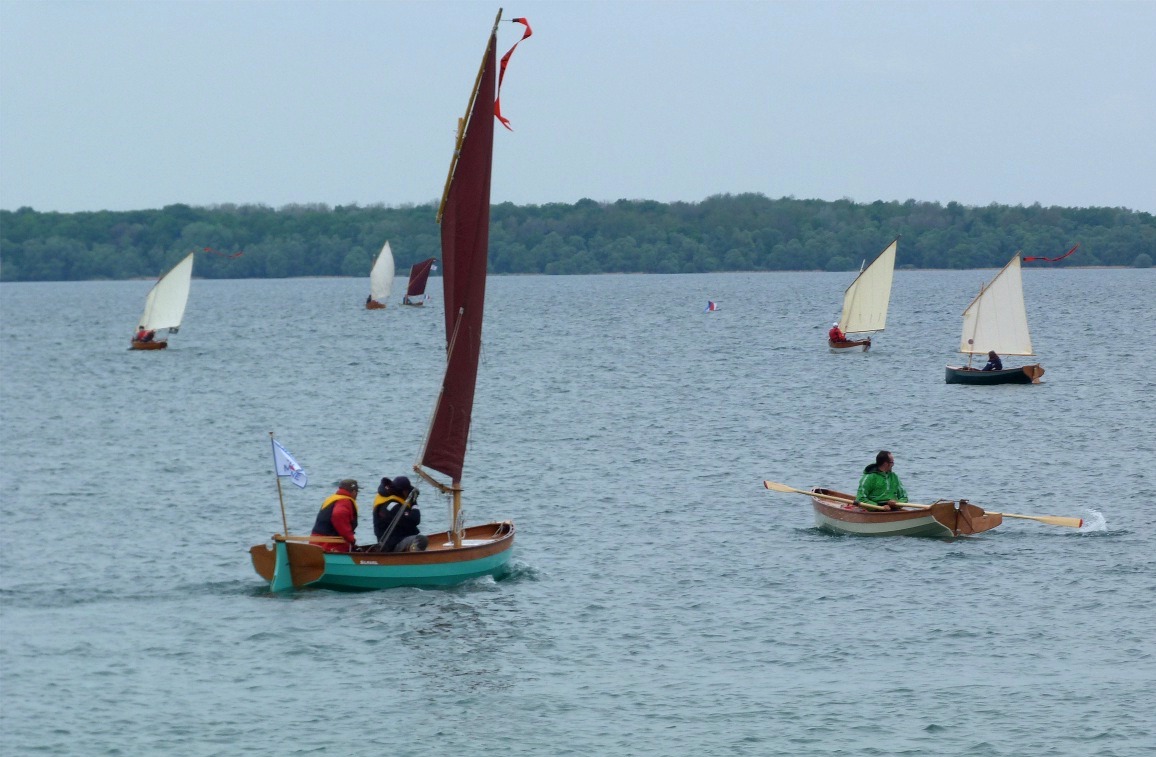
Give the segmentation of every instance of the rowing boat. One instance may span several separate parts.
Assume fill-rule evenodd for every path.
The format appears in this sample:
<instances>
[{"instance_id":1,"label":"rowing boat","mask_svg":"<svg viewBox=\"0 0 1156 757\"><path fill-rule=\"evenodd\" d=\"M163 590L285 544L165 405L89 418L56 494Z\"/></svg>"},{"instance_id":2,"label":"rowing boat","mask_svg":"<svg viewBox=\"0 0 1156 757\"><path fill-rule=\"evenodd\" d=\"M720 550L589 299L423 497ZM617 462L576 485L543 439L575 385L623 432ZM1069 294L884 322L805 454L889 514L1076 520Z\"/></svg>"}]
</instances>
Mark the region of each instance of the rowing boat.
<instances>
[{"instance_id":1,"label":"rowing boat","mask_svg":"<svg viewBox=\"0 0 1156 757\"><path fill-rule=\"evenodd\" d=\"M987 513L982 509L963 500L958 503L950 501L940 501L919 509L909 509L894 511L871 511L854 504L855 497L832 489L816 488L811 490L816 525L822 529L842 534L870 536L919 536L947 538L978 533L994 528L1002 523L1002 515Z\"/></svg>"}]
</instances>

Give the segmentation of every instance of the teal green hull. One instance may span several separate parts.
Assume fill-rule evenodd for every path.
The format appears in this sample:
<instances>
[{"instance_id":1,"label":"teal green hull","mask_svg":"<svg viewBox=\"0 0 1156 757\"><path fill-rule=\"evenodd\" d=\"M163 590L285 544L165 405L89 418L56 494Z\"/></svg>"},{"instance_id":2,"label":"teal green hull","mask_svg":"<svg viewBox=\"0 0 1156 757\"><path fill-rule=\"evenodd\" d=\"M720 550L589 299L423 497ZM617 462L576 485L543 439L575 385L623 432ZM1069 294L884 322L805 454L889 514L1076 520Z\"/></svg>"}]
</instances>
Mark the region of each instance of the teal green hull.
<instances>
[{"instance_id":1,"label":"teal green hull","mask_svg":"<svg viewBox=\"0 0 1156 757\"><path fill-rule=\"evenodd\" d=\"M449 586L485 576L504 573L510 557L510 549L494 555L479 559L460 562L423 565L391 565L373 566L355 563L348 554L325 554L326 568L322 578L309 586L341 590L371 590L404 587L430 587Z\"/></svg>"},{"instance_id":2,"label":"teal green hull","mask_svg":"<svg viewBox=\"0 0 1156 757\"><path fill-rule=\"evenodd\" d=\"M273 593L305 587L352 591L363 591L405 587L439 587L450 586L485 576L499 576L507 572L514 539L514 525L507 522L471 527L465 531L460 547L454 547L445 532L430 535L430 545L427 551L385 554L366 552L341 553L327 552L296 537L288 541L282 536L274 536L273 545L258 545L249 549L255 570L268 581Z\"/></svg>"}]
</instances>

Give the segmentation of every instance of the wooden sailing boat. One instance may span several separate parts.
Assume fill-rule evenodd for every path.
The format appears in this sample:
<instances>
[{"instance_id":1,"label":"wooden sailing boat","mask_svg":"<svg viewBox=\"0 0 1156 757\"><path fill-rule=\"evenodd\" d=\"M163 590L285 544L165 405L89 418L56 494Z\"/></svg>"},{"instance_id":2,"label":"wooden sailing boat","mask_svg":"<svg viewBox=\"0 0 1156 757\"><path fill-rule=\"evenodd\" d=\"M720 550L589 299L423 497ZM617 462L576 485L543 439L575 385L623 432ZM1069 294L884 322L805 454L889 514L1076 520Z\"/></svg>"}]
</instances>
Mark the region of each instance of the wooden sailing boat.
<instances>
[{"instance_id":1,"label":"wooden sailing boat","mask_svg":"<svg viewBox=\"0 0 1156 757\"><path fill-rule=\"evenodd\" d=\"M370 294L367 298L365 305L366 309L385 309L390 294L395 273L395 266L390 244L386 240L371 269L370 276Z\"/></svg>"},{"instance_id":2,"label":"wooden sailing boat","mask_svg":"<svg viewBox=\"0 0 1156 757\"><path fill-rule=\"evenodd\" d=\"M984 287L963 313L963 325L959 351L969 355L968 366L946 366L946 383L974 384L1038 383L1045 370L1038 363L1015 368L987 371L971 368L972 356L993 351L1002 356L1013 355L1034 356L1027 321L1022 289L1020 257L1018 251L989 284Z\"/></svg>"},{"instance_id":3,"label":"wooden sailing boat","mask_svg":"<svg viewBox=\"0 0 1156 757\"><path fill-rule=\"evenodd\" d=\"M412 265L406 293L403 297L402 305L423 306L428 299L425 291L428 279L436 259L430 258Z\"/></svg>"},{"instance_id":4,"label":"wooden sailing boat","mask_svg":"<svg viewBox=\"0 0 1156 757\"><path fill-rule=\"evenodd\" d=\"M884 331L888 311L898 238L896 238L863 270L845 291L841 315L837 323L848 339L838 342L828 339L828 345L832 353L866 351L873 345L870 336L860 339L850 339L851 334Z\"/></svg>"},{"instance_id":5,"label":"wooden sailing boat","mask_svg":"<svg viewBox=\"0 0 1156 757\"><path fill-rule=\"evenodd\" d=\"M131 341L130 350L153 350L166 349L168 345L167 339L157 339L154 332L165 328L169 334L177 333L182 322L189 294L195 253L190 253L161 277L147 295L144 311L138 323L138 328ZM148 337L144 339L137 338L141 332L147 332Z\"/></svg>"},{"instance_id":6,"label":"wooden sailing boat","mask_svg":"<svg viewBox=\"0 0 1156 757\"><path fill-rule=\"evenodd\" d=\"M499 11L465 115L459 123L458 137L438 217L441 227L447 366L427 435L413 470L440 491L452 496L449 529L428 535L429 545L426 551L395 553L353 552L347 553L327 552L308 542L309 536L274 535L272 546L258 545L249 549L254 567L275 591L308 585L338 589L375 589L403 586L450 585L478 576L499 574L505 570L514 540L514 525L509 520L464 528L462 510L462 473L471 420L480 350L488 253L490 186L497 79L496 39ZM449 477L449 484L439 479L435 473Z\"/></svg>"}]
</instances>

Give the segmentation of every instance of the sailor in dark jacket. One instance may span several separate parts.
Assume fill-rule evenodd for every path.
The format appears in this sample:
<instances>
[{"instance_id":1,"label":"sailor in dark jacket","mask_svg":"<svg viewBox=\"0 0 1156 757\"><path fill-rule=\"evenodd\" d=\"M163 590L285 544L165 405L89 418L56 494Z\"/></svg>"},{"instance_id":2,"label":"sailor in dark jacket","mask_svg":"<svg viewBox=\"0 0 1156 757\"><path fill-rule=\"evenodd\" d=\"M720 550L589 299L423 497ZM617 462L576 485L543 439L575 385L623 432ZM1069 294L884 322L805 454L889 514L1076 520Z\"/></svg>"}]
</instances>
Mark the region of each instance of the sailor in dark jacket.
<instances>
[{"instance_id":1,"label":"sailor in dark jacket","mask_svg":"<svg viewBox=\"0 0 1156 757\"><path fill-rule=\"evenodd\" d=\"M421 516L416 503L417 493L406 476L400 476L391 480L383 478L374 502L373 515L374 530L380 551L388 552L418 551L427 549L429 539L418 532ZM398 508L405 508L396 525L386 541L382 544L382 539L398 512ZM410 505L406 508L406 502L412 492L413 496Z\"/></svg>"},{"instance_id":2,"label":"sailor in dark jacket","mask_svg":"<svg viewBox=\"0 0 1156 757\"><path fill-rule=\"evenodd\" d=\"M989 361L982 370L985 371L998 371L1003 370L1002 362L998 355L995 351L989 351L988 355Z\"/></svg>"}]
</instances>

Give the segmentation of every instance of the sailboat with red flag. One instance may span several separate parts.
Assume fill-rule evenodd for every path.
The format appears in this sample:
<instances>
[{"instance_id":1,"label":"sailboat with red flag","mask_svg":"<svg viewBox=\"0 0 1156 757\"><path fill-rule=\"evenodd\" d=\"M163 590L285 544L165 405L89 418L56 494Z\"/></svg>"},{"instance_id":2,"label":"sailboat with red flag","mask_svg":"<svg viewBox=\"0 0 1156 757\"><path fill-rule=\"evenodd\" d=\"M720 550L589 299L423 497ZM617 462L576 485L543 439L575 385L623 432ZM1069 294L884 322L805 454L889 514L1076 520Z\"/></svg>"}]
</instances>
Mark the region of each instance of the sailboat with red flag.
<instances>
[{"instance_id":1,"label":"sailboat with red flag","mask_svg":"<svg viewBox=\"0 0 1156 757\"><path fill-rule=\"evenodd\" d=\"M495 117L508 127L497 102L500 79L513 48L498 63L495 40L502 13L499 9L464 117L459 123L456 144L438 216L441 232L447 365L425 441L413 469L418 476L451 499L449 529L428 535L428 549L415 552L329 552L309 542L310 536L273 535L272 545L262 544L249 549L254 567L274 591L310 586L335 589L380 589L401 586L445 586L488 575L505 573L516 534L512 520L465 527L462 506L464 460L469 436L480 352L488 254L491 168ZM512 19L526 27L522 40L531 35L525 19Z\"/></svg>"},{"instance_id":2,"label":"sailboat with red flag","mask_svg":"<svg viewBox=\"0 0 1156 757\"><path fill-rule=\"evenodd\" d=\"M434 267L435 258L429 258L423 261L414 264L411 268L406 294L403 296L402 305L423 307L429 298L425 292L429 276Z\"/></svg>"}]
</instances>

